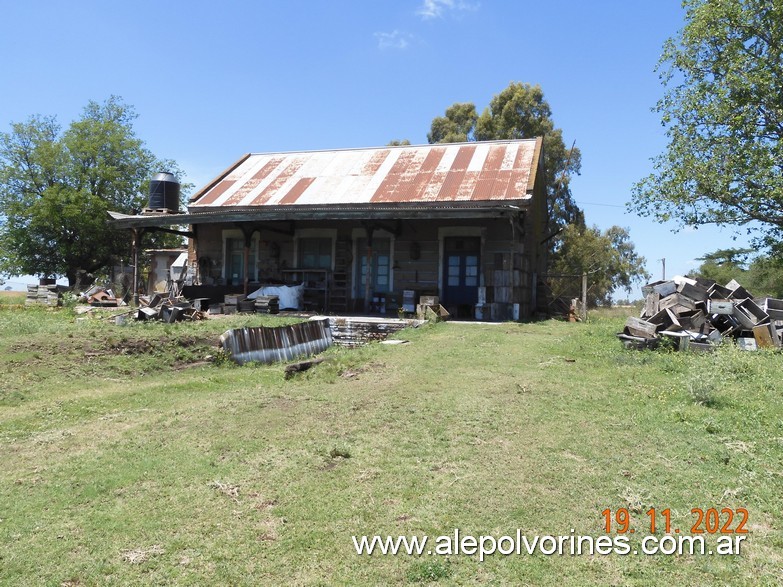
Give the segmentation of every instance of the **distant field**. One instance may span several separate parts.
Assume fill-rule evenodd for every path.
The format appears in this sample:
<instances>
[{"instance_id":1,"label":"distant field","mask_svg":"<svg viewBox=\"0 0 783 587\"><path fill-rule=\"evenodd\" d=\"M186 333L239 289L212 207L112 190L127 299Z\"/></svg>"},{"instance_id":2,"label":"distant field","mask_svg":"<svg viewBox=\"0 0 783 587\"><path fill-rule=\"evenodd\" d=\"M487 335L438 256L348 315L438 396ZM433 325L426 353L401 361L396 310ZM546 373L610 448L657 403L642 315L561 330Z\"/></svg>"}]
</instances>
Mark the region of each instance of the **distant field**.
<instances>
[{"instance_id":1,"label":"distant field","mask_svg":"<svg viewBox=\"0 0 783 587\"><path fill-rule=\"evenodd\" d=\"M8 291L2 290L0 293L0 304L23 304L25 300L26 296L25 292L12 291Z\"/></svg>"},{"instance_id":2,"label":"distant field","mask_svg":"<svg viewBox=\"0 0 783 587\"><path fill-rule=\"evenodd\" d=\"M592 317L586 324L549 321L531 324L473 325L441 324L399 333L409 344L392 346L375 344L356 350L329 349L329 361L286 381L282 365L234 367L216 352L217 337L225 328L262 322L256 315L171 325L139 323L125 325L38 308L9 309L4 292L0 308L0 585L639 585L779 585L783 571L783 414L779 352L743 353L730 349L711 355L623 351L614 336L624 317ZM691 508L748 509L747 535L739 556L495 554L480 562L478 555L357 555L351 537L355 535L431 536L460 534L478 536L599 536L606 534L604 510L610 509L610 536L616 538L627 510L634 533L625 535L634 549L649 531L649 509L658 511L656 539L664 537L662 512L668 508L672 529L690 536L695 520ZM714 547L718 535L706 534L708 544ZM267 316L267 325L286 321ZM725 530L738 527L739 515Z\"/></svg>"}]
</instances>

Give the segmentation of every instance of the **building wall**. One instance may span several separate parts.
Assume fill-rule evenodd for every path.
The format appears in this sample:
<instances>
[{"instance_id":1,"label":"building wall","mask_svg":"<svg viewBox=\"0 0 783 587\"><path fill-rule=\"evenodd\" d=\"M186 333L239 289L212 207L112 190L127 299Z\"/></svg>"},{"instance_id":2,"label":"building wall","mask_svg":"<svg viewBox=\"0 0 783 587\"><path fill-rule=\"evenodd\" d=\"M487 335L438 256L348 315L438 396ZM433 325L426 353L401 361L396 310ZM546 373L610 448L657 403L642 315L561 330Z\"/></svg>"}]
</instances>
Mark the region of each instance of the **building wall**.
<instances>
[{"instance_id":1,"label":"building wall","mask_svg":"<svg viewBox=\"0 0 783 587\"><path fill-rule=\"evenodd\" d=\"M392 238L392 291L385 302L389 313L401 305L402 290L415 290L417 298L422 295L442 295L443 277L443 241L449 236L476 236L481 238L480 271L479 285L486 303L480 314L485 319L505 320L514 318L514 304L518 304L516 317L525 318L531 316L534 310L535 275L542 272L539 242L542 232L538 227L541 218L531 210L526 213L522 221L512 223L508 218L465 220L423 220L383 221L377 224L375 236ZM290 223L268 223L253 234L252 246L257 255L256 265L249 273L258 276L258 283L279 283L287 281L286 271L297 268L297 235L330 234L334 244L332 266L333 277L340 279L343 273L346 279L347 307L334 307L333 311L362 311L365 297L358 292L355 283L358 277L359 258L364 253L356 248L357 239L367 234L359 221L296 221L292 235ZM231 285L238 291L242 284L229 284L230 276L226 276L225 238L241 238L241 232L233 225L198 225L190 250L191 259L198 262L200 283L204 284ZM331 286L337 291L343 286L334 281ZM340 292L334 298L336 306Z\"/></svg>"},{"instance_id":2,"label":"building wall","mask_svg":"<svg viewBox=\"0 0 783 587\"><path fill-rule=\"evenodd\" d=\"M150 258L149 265L150 269L149 274L147 288L148 293L159 292L165 292L168 285L171 265L174 263L181 253L185 252L184 248L174 250L153 250L145 252Z\"/></svg>"}]
</instances>

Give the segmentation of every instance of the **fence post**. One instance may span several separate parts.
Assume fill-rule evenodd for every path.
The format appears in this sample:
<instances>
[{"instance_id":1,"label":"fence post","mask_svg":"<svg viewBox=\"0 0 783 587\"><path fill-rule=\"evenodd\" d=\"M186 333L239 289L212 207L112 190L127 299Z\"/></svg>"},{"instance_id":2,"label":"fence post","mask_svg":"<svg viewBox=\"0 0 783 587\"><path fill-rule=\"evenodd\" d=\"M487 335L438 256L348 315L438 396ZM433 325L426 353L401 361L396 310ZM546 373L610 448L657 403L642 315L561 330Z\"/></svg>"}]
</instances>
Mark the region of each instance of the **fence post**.
<instances>
[{"instance_id":1,"label":"fence post","mask_svg":"<svg viewBox=\"0 0 783 587\"><path fill-rule=\"evenodd\" d=\"M587 317L587 273L583 271L582 278L582 315L581 317L584 322Z\"/></svg>"}]
</instances>

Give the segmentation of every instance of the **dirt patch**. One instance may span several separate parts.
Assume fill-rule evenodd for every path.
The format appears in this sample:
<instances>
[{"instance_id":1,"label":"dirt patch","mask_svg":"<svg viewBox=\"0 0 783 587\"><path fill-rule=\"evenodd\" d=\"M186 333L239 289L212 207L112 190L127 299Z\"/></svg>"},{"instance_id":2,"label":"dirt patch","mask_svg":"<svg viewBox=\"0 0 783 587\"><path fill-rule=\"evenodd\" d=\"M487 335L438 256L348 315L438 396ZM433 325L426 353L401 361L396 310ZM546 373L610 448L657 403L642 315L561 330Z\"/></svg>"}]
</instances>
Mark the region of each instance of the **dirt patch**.
<instances>
[{"instance_id":1,"label":"dirt patch","mask_svg":"<svg viewBox=\"0 0 783 587\"><path fill-rule=\"evenodd\" d=\"M216 347L219 341L218 337L212 338L189 336L183 336L174 338L160 337L156 339L125 339L117 341L109 339L102 345L94 343L90 345L89 352L94 353L131 355L146 354L154 354L176 348L192 349L197 347L212 348Z\"/></svg>"},{"instance_id":2,"label":"dirt patch","mask_svg":"<svg viewBox=\"0 0 783 587\"><path fill-rule=\"evenodd\" d=\"M86 341L78 341L68 338L19 342L9 347L5 357L7 364L15 368L32 367L51 362L53 356L64 360L63 369L67 371L79 365L93 365L98 362L119 356L133 357L156 356L161 357L161 367L168 365L171 369L178 370L209 363L207 357L214 354L219 342L219 336L210 337L186 335L179 337L137 338L108 336L99 338L94 337Z\"/></svg>"},{"instance_id":3,"label":"dirt patch","mask_svg":"<svg viewBox=\"0 0 783 587\"><path fill-rule=\"evenodd\" d=\"M157 544L147 548L128 549L121 551L122 561L132 564L139 564L148 560L153 556L164 554L165 550L161 546Z\"/></svg>"}]
</instances>

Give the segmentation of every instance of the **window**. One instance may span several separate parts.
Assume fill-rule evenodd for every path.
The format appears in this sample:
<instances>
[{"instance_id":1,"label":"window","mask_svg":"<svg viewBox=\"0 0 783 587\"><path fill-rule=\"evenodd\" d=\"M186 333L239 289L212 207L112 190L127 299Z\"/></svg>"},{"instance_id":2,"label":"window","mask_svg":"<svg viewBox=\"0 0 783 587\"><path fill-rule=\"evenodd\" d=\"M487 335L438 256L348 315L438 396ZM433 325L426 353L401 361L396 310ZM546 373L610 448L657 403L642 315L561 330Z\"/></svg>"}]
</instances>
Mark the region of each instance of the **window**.
<instances>
[{"instance_id":1,"label":"window","mask_svg":"<svg viewBox=\"0 0 783 587\"><path fill-rule=\"evenodd\" d=\"M313 269L331 269L332 263L332 239L328 238L300 238L298 243L299 257L298 262L300 268Z\"/></svg>"},{"instance_id":2,"label":"window","mask_svg":"<svg viewBox=\"0 0 783 587\"><path fill-rule=\"evenodd\" d=\"M226 278L229 283L237 284L244 282L244 238L226 238ZM253 241L249 252L248 267L249 279L254 282L257 279L256 268L256 253L257 241Z\"/></svg>"}]
</instances>

